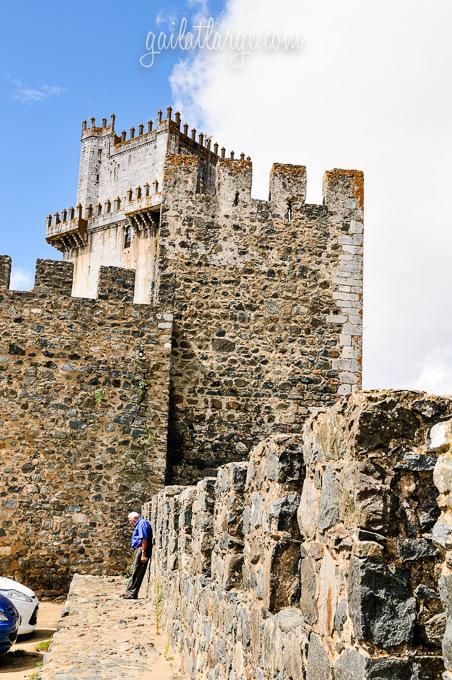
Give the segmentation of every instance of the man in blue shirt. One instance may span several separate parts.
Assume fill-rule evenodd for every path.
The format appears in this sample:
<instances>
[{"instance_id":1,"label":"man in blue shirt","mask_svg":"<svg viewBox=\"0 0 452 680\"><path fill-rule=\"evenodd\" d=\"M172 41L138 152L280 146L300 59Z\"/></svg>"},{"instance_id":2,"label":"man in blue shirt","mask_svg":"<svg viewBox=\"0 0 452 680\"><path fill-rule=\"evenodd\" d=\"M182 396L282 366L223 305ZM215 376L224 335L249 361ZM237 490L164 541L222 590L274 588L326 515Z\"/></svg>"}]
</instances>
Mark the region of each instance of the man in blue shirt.
<instances>
[{"instance_id":1,"label":"man in blue shirt","mask_svg":"<svg viewBox=\"0 0 452 680\"><path fill-rule=\"evenodd\" d=\"M131 542L131 546L135 553L132 568L132 574L127 584L126 591L122 597L126 599L137 599L140 588L149 562L152 554L152 531L150 523L136 512L131 512L128 516L128 520L131 527L133 527L133 532Z\"/></svg>"}]
</instances>

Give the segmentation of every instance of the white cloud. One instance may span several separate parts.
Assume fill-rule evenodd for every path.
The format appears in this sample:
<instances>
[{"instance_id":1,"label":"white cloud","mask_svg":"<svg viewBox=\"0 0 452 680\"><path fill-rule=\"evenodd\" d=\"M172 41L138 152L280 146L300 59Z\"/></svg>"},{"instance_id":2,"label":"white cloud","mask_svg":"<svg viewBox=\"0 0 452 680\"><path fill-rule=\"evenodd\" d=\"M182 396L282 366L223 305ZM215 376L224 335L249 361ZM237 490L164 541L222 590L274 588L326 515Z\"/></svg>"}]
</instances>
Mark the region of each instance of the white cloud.
<instances>
[{"instance_id":1,"label":"white cloud","mask_svg":"<svg viewBox=\"0 0 452 680\"><path fill-rule=\"evenodd\" d=\"M34 282L34 272L21 268L13 268L11 276L11 280L10 287L13 290L29 290L33 288Z\"/></svg>"},{"instance_id":2,"label":"white cloud","mask_svg":"<svg viewBox=\"0 0 452 680\"><path fill-rule=\"evenodd\" d=\"M186 0L185 8L188 12L186 17L190 25L189 28L193 25L203 22L209 17L209 4L208 0ZM183 10L181 6L177 12L174 6L170 7L172 8L164 7L160 9L155 18L157 26L162 28L165 27L172 32L178 28L178 21Z\"/></svg>"},{"instance_id":3,"label":"white cloud","mask_svg":"<svg viewBox=\"0 0 452 680\"><path fill-rule=\"evenodd\" d=\"M165 8L160 10L156 16L156 22L157 26L162 27L166 26L171 32L175 29L177 20L177 14Z\"/></svg>"},{"instance_id":4,"label":"white cloud","mask_svg":"<svg viewBox=\"0 0 452 680\"><path fill-rule=\"evenodd\" d=\"M192 18L193 24L197 24L206 20L209 16L209 7L208 0L188 0L188 6L194 9L194 13Z\"/></svg>"},{"instance_id":5,"label":"white cloud","mask_svg":"<svg viewBox=\"0 0 452 680\"><path fill-rule=\"evenodd\" d=\"M279 0L276 11L273 0L230 0L217 29L236 35L277 33L302 36L305 48L300 52L254 52L241 69L231 67L229 52L204 52L175 66L171 79L175 103L189 123L214 135L214 140L234 151L250 154L254 163L254 195L266 197L270 165L273 161L306 164L308 169L308 201L321 202L322 172L333 167L358 168L366 171L365 315L364 387L405 387L422 381L452 391L452 379L447 351L452 345L452 315L450 310L452 231L452 217L449 199L452 89L451 84L452 42L448 33L452 20L452 4L447 0L437 0L434 12L428 0L376 3L372 0ZM445 380L428 377L428 365ZM426 357L443 357L428 364Z\"/></svg>"},{"instance_id":6,"label":"white cloud","mask_svg":"<svg viewBox=\"0 0 452 680\"><path fill-rule=\"evenodd\" d=\"M66 89L56 85L52 85L44 84L39 87L32 87L25 84L19 79L8 76L4 76L10 81L13 86L12 98L24 104L32 104L46 100L52 97L67 93Z\"/></svg>"},{"instance_id":7,"label":"white cloud","mask_svg":"<svg viewBox=\"0 0 452 680\"><path fill-rule=\"evenodd\" d=\"M441 394L452 395L452 351L448 350L437 350L428 354L421 363L420 370L418 375L409 387L437 394Z\"/></svg>"}]
</instances>

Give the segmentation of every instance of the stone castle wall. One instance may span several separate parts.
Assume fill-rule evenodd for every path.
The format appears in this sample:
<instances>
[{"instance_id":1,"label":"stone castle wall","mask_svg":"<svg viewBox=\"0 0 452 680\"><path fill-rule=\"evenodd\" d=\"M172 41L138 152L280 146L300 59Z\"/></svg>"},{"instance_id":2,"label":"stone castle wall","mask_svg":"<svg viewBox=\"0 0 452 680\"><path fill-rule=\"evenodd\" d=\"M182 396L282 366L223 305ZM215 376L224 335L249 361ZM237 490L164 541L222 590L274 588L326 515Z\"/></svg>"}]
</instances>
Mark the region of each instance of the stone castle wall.
<instances>
[{"instance_id":1,"label":"stone castle wall","mask_svg":"<svg viewBox=\"0 0 452 680\"><path fill-rule=\"evenodd\" d=\"M432 471L445 444L429 444L431 427L452 415L452 400L413 392L368 392L349 396L305 423L302 434L278 434L254 447L249 462L231 463L219 468L217 478L207 478L190 487L166 487L143 508L155 528L155 546L148 589L168 635L170 646L180 658L182 671L190 678L216 680L439 680L442 676L441 640L446 620L437 585L443 558L431 536L439 512ZM447 495L450 452L437 462L436 479L442 493Z\"/></svg>"},{"instance_id":2,"label":"stone castle wall","mask_svg":"<svg viewBox=\"0 0 452 680\"><path fill-rule=\"evenodd\" d=\"M443 559L439 582L439 590L446 614L445 630L442 647L444 664L446 671L443 676L443 680L452 680L452 473L452 419L439 423L432 429L431 438L431 448L437 457L434 473L434 483L439 493L438 502L441 513L433 529L433 539L440 551Z\"/></svg>"},{"instance_id":3,"label":"stone castle wall","mask_svg":"<svg viewBox=\"0 0 452 680\"><path fill-rule=\"evenodd\" d=\"M270 201L251 199L252 167L248 160L218 160L215 196L199 192L199 161L195 156L170 155L164 174L158 267L159 301L174 306L175 321L172 358L169 447L174 481L187 483L215 470L219 464L244 458L259 439L272 433L293 431L309 413L360 387L361 377L363 209L363 177L361 172L337 170L325 174L323 206L305 204L306 172L303 166L274 165L270 182Z\"/></svg>"},{"instance_id":4,"label":"stone castle wall","mask_svg":"<svg viewBox=\"0 0 452 680\"><path fill-rule=\"evenodd\" d=\"M1 514L0 549L2 572L50 594L65 591L72 573L115 573L122 571L128 560L128 542L127 513L138 506L164 483L166 468L167 412L172 315L167 309L133 304L134 272L113 268L101 268L97 300L70 297L72 285L72 265L65 262L38 261L35 288L29 292L9 291L10 258L0 257L0 494Z\"/></svg>"}]
</instances>

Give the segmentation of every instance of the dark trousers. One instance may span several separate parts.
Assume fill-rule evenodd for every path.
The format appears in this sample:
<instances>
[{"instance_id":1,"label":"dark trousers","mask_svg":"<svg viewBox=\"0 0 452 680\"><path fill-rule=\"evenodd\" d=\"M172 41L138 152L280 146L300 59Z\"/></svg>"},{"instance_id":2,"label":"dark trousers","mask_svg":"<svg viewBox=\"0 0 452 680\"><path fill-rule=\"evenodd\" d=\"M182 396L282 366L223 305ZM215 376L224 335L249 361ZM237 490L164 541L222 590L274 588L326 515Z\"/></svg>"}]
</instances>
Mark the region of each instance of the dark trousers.
<instances>
[{"instance_id":1,"label":"dark trousers","mask_svg":"<svg viewBox=\"0 0 452 680\"><path fill-rule=\"evenodd\" d=\"M132 568L132 573L127 583L126 590L126 594L134 598L137 598L149 561L150 563L150 558L145 562L141 562L141 554L142 556L141 548L138 548L135 552Z\"/></svg>"}]
</instances>

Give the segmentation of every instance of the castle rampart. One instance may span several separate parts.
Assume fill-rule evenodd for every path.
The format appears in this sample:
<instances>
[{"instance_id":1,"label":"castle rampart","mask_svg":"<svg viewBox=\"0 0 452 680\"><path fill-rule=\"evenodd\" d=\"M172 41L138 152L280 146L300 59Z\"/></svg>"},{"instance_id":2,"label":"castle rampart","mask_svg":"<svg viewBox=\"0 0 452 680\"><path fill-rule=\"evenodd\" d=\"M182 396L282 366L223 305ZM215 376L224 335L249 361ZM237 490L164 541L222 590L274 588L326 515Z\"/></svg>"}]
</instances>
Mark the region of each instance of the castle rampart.
<instances>
[{"instance_id":1,"label":"castle rampart","mask_svg":"<svg viewBox=\"0 0 452 680\"><path fill-rule=\"evenodd\" d=\"M171 310L134 304L134 271L107 267L101 268L96 299L71 298L73 265L67 262L37 261L35 288L28 292L9 291L11 259L0 257L0 479L2 514L0 549L3 573L15 577L42 592L55 594L64 592L73 573L119 573L127 564L127 513L163 485L166 473L167 411L172 323Z\"/></svg>"},{"instance_id":2,"label":"castle rampart","mask_svg":"<svg viewBox=\"0 0 452 680\"><path fill-rule=\"evenodd\" d=\"M252 449L249 461L220 467L216 478L206 478L193 487L165 487L144 508L155 529L156 542L148 588L150 596L162 604L162 622L185 677L194 679L289 680L441 680L442 674L441 642L447 619L437 586L443 557L432 539L432 529L437 540L450 534L449 472L451 435L430 436L452 415L452 401L419 392L362 392L342 399L334 406L308 420L299 434L273 436ZM439 590L450 609L450 567L445 564ZM435 480L443 496L439 500L444 512L441 520L432 478L435 465ZM450 668L450 631L445 639L446 668Z\"/></svg>"}]
</instances>

